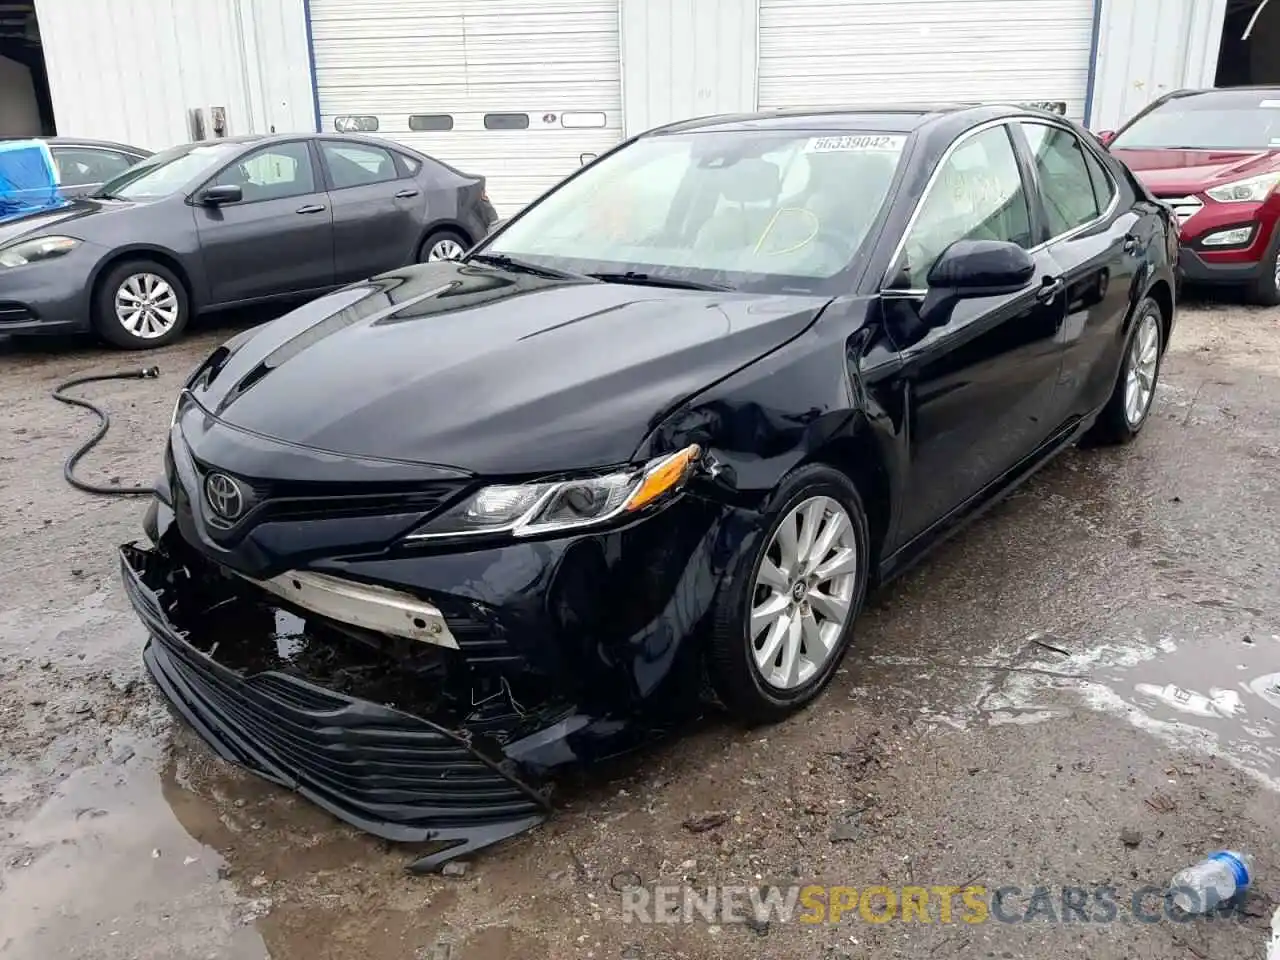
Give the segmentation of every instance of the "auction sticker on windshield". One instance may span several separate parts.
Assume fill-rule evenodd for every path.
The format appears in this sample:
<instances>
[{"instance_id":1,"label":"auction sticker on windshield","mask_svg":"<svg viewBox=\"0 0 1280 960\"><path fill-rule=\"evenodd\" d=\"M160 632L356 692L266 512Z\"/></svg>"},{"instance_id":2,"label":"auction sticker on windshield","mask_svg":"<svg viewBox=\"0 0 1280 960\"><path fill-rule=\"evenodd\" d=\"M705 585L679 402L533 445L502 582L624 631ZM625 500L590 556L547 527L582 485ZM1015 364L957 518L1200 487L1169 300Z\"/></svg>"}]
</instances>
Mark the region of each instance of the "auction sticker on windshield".
<instances>
[{"instance_id":1,"label":"auction sticker on windshield","mask_svg":"<svg viewBox=\"0 0 1280 960\"><path fill-rule=\"evenodd\" d=\"M805 153L844 151L867 152L900 152L906 140L906 135L842 135L811 138L806 144Z\"/></svg>"}]
</instances>

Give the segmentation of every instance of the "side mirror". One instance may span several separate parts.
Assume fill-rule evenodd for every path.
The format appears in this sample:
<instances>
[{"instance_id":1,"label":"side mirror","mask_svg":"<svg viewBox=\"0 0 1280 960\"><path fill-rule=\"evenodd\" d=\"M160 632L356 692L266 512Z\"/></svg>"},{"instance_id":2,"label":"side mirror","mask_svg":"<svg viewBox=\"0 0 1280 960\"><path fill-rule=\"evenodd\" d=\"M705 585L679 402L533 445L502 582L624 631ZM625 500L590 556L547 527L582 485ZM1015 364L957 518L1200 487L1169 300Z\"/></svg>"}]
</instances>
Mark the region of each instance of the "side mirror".
<instances>
[{"instance_id":1,"label":"side mirror","mask_svg":"<svg viewBox=\"0 0 1280 960\"><path fill-rule=\"evenodd\" d=\"M503 227L507 222L509 218L503 218L494 221L488 228L487 235L495 233Z\"/></svg>"},{"instance_id":2,"label":"side mirror","mask_svg":"<svg viewBox=\"0 0 1280 960\"><path fill-rule=\"evenodd\" d=\"M1011 242L987 240L962 240L954 243L943 251L928 275L929 289L921 309L921 320L930 328L946 324L955 305L962 299L1012 294L1026 287L1035 273L1035 264L1025 249Z\"/></svg>"},{"instance_id":3,"label":"side mirror","mask_svg":"<svg viewBox=\"0 0 1280 960\"><path fill-rule=\"evenodd\" d=\"M1116 137L1116 131L1110 130L1102 131L1097 134L1097 139L1104 147L1108 147L1112 143Z\"/></svg>"},{"instance_id":4,"label":"side mirror","mask_svg":"<svg viewBox=\"0 0 1280 960\"><path fill-rule=\"evenodd\" d=\"M215 206L230 203L240 202L243 198L243 192L241 186L233 184L229 185L218 185L207 188L199 196L199 202L206 205Z\"/></svg>"}]
</instances>

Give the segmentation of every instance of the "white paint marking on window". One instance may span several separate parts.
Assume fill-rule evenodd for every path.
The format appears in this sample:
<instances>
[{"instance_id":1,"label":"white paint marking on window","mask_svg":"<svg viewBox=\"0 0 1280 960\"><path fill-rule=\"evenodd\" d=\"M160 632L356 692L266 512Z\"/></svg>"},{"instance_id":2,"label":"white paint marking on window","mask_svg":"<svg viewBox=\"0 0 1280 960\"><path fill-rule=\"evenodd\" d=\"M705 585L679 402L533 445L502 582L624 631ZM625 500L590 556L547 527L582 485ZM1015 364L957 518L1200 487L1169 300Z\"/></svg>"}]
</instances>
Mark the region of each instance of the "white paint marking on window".
<instances>
[{"instance_id":1,"label":"white paint marking on window","mask_svg":"<svg viewBox=\"0 0 1280 960\"><path fill-rule=\"evenodd\" d=\"M803 151L809 153L834 152L880 152L899 153L905 144L906 136L901 135L870 134L872 135L846 135L815 137L808 140Z\"/></svg>"}]
</instances>

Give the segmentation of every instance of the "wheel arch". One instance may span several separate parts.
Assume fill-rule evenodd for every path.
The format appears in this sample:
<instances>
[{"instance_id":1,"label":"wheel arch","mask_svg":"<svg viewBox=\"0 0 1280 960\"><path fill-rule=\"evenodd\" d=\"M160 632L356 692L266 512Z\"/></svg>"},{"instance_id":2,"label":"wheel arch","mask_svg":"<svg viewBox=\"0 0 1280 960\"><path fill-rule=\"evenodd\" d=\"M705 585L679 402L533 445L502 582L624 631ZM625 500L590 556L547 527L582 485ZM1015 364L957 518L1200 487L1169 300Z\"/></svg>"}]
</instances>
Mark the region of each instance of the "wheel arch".
<instances>
[{"instance_id":1,"label":"wheel arch","mask_svg":"<svg viewBox=\"0 0 1280 960\"><path fill-rule=\"evenodd\" d=\"M480 239L473 236L471 231L455 219L444 219L432 223L421 231L414 254L420 254L425 243L434 233L444 230L449 230L460 234L464 239L468 247L473 246Z\"/></svg>"},{"instance_id":2,"label":"wheel arch","mask_svg":"<svg viewBox=\"0 0 1280 960\"><path fill-rule=\"evenodd\" d=\"M201 305L190 274L178 256L171 252L162 248L145 246L133 246L116 250L99 262L94 271L87 286L90 296L90 309L92 313L103 280L109 272L122 263L132 260L151 260L171 270L183 285L187 296L189 308L192 314L196 313Z\"/></svg>"},{"instance_id":3,"label":"wheel arch","mask_svg":"<svg viewBox=\"0 0 1280 960\"><path fill-rule=\"evenodd\" d=\"M1147 290L1146 295L1154 300L1160 308L1162 316L1161 335L1162 349L1167 350L1171 334L1175 307L1174 293L1170 284L1163 278L1157 278Z\"/></svg>"},{"instance_id":4,"label":"wheel arch","mask_svg":"<svg viewBox=\"0 0 1280 960\"><path fill-rule=\"evenodd\" d=\"M806 457L803 463L821 463L838 470L850 478L857 488L862 501L868 524L871 580L874 584L878 579L878 572L890 526L893 507L892 484L884 453L870 429L865 428L833 438Z\"/></svg>"}]
</instances>

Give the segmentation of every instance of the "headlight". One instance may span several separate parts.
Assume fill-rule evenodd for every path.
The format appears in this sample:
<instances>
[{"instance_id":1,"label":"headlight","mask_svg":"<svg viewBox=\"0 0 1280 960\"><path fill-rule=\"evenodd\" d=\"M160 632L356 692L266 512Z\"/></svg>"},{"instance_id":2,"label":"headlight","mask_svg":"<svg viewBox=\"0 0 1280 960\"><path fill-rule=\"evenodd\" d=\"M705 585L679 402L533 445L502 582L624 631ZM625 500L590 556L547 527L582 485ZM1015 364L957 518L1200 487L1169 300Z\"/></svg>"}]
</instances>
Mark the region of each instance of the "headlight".
<instances>
[{"instance_id":1,"label":"headlight","mask_svg":"<svg viewBox=\"0 0 1280 960\"><path fill-rule=\"evenodd\" d=\"M22 241L0 250L0 266L13 267L50 259L64 255L79 245L81 241L75 238L63 236L51 236Z\"/></svg>"},{"instance_id":2,"label":"headlight","mask_svg":"<svg viewBox=\"0 0 1280 960\"><path fill-rule=\"evenodd\" d=\"M409 535L408 540L448 538L481 534L507 533L519 537L572 529L598 524L641 509L674 494L683 486L700 454L700 448L695 444L673 454L653 460L643 467L599 476L511 485L487 486L427 524L419 532Z\"/></svg>"},{"instance_id":3,"label":"headlight","mask_svg":"<svg viewBox=\"0 0 1280 960\"><path fill-rule=\"evenodd\" d=\"M1266 199L1280 181L1280 171L1270 173L1233 182L1209 189L1205 191L1208 196L1220 202L1260 202Z\"/></svg>"}]
</instances>

